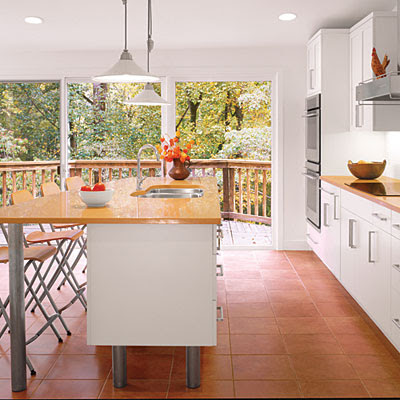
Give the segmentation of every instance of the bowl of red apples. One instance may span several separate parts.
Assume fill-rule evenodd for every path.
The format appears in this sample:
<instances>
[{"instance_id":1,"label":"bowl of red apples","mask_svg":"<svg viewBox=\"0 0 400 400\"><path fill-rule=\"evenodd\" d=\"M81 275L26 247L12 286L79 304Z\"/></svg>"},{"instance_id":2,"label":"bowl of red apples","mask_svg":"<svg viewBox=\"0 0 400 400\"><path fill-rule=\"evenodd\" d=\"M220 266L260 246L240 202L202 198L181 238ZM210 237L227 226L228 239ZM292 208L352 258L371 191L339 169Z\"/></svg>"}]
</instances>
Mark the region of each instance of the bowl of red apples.
<instances>
[{"instance_id":1,"label":"bowl of red apples","mask_svg":"<svg viewBox=\"0 0 400 400\"><path fill-rule=\"evenodd\" d=\"M90 186L82 186L80 190L79 194L82 200L88 207L95 208L104 207L112 198L115 191L111 189L107 189L103 183L98 183L93 186L93 188Z\"/></svg>"}]
</instances>

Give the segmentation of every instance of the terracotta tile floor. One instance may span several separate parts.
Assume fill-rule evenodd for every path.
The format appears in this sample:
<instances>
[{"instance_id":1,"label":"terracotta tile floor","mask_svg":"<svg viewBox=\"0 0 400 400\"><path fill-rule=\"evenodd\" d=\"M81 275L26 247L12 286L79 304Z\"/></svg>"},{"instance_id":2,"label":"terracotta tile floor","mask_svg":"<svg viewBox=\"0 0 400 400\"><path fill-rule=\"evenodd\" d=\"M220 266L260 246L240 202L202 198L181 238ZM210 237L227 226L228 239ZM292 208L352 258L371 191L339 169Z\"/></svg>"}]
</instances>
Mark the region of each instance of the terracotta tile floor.
<instances>
[{"instance_id":1,"label":"terracotta tile floor","mask_svg":"<svg viewBox=\"0 0 400 400\"><path fill-rule=\"evenodd\" d=\"M190 390L185 387L185 348L157 347L128 347L128 386L122 390L113 388L111 370L111 351L109 347L95 347L86 345L86 320L82 307L77 303L63 314L73 333L69 338L60 327L65 342L60 345L50 330L28 347L28 352L38 372L37 376L30 378L27 392L15 394L10 392L10 372L9 339L7 333L0 341L0 398L194 398L319 397L400 397L400 368L399 355L312 252L232 251L223 253L225 277L218 280L219 302L225 309L225 321L218 324L218 347L202 349L202 384L199 389ZM41 323L43 318L27 311L27 332L33 332ZM5 297L7 288L7 267L0 269L0 295ZM57 303L64 304L70 296L68 288L64 287L59 291L53 291ZM80 274L79 279L84 280L85 276Z\"/></svg>"}]
</instances>

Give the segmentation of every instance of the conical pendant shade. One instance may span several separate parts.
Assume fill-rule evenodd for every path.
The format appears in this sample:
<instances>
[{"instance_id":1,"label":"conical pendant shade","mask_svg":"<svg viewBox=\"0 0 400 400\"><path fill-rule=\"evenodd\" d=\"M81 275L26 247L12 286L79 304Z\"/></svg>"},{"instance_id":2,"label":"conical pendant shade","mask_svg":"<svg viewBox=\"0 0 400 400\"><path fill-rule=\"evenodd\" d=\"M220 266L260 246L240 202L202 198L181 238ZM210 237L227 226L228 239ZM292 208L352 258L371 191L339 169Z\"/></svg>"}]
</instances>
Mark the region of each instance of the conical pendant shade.
<instances>
[{"instance_id":1,"label":"conical pendant shade","mask_svg":"<svg viewBox=\"0 0 400 400\"><path fill-rule=\"evenodd\" d=\"M133 99L125 101L124 104L135 105L157 106L166 105L171 105L156 93L152 84L148 82L145 86L144 90L134 97Z\"/></svg>"},{"instance_id":2,"label":"conical pendant shade","mask_svg":"<svg viewBox=\"0 0 400 400\"><path fill-rule=\"evenodd\" d=\"M132 56L128 51L124 50L119 61L110 69L103 74L92 78L94 81L107 83L126 82L156 82L161 81L159 77L152 75L144 70L140 67L133 61Z\"/></svg>"}]
</instances>

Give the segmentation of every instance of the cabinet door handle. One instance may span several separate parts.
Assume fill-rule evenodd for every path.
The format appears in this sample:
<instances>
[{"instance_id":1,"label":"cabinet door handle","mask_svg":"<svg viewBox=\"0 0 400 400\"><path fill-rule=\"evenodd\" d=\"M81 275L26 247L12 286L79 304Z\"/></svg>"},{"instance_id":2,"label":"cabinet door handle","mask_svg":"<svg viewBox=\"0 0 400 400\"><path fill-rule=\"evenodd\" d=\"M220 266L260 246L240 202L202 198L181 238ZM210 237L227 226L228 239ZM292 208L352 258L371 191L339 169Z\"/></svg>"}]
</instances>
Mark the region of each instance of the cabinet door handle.
<instances>
[{"instance_id":1,"label":"cabinet door handle","mask_svg":"<svg viewBox=\"0 0 400 400\"><path fill-rule=\"evenodd\" d=\"M216 275L217 277L221 277L224 276L223 265L221 264L217 264L216 267L217 270ZM218 271L219 268L219 273Z\"/></svg>"},{"instance_id":2,"label":"cabinet door handle","mask_svg":"<svg viewBox=\"0 0 400 400\"><path fill-rule=\"evenodd\" d=\"M398 230L400 230L400 224L393 224L392 227Z\"/></svg>"},{"instance_id":3,"label":"cabinet door handle","mask_svg":"<svg viewBox=\"0 0 400 400\"><path fill-rule=\"evenodd\" d=\"M368 241L369 245L368 252L368 262L370 263L374 263L376 262L375 255L376 241L372 239L376 237L376 232L374 231L369 231L368 236Z\"/></svg>"},{"instance_id":4,"label":"cabinet door handle","mask_svg":"<svg viewBox=\"0 0 400 400\"><path fill-rule=\"evenodd\" d=\"M337 211L337 207L338 203L337 201L339 197L338 195L334 195L334 220L339 220L338 212Z\"/></svg>"},{"instance_id":5,"label":"cabinet door handle","mask_svg":"<svg viewBox=\"0 0 400 400\"><path fill-rule=\"evenodd\" d=\"M309 72L309 83L310 83L309 87L311 90L314 89L314 84L313 80L314 74L314 69L310 69Z\"/></svg>"},{"instance_id":6,"label":"cabinet door handle","mask_svg":"<svg viewBox=\"0 0 400 400\"><path fill-rule=\"evenodd\" d=\"M355 226L357 221L353 219L349 219L349 247L353 249L357 247L356 246L354 243L354 234Z\"/></svg>"},{"instance_id":7,"label":"cabinet door handle","mask_svg":"<svg viewBox=\"0 0 400 400\"><path fill-rule=\"evenodd\" d=\"M393 264L392 267L398 271L400 272L400 264Z\"/></svg>"},{"instance_id":8,"label":"cabinet door handle","mask_svg":"<svg viewBox=\"0 0 400 400\"><path fill-rule=\"evenodd\" d=\"M378 213L372 213L372 216L380 220L381 221L387 221L387 217Z\"/></svg>"},{"instance_id":9,"label":"cabinet door handle","mask_svg":"<svg viewBox=\"0 0 400 400\"><path fill-rule=\"evenodd\" d=\"M328 219L329 207L329 203L324 203L324 225L325 227L329 227Z\"/></svg>"},{"instance_id":10,"label":"cabinet door handle","mask_svg":"<svg viewBox=\"0 0 400 400\"><path fill-rule=\"evenodd\" d=\"M392 321L397 327L398 328L400 329L400 320L396 318L392 319Z\"/></svg>"},{"instance_id":11,"label":"cabinet door handle","mask_svg":"<svg viewBox=\"0 0 400 400\"><path fill-rule=\"evenodd\" d=\"M313 239L310 234L305 235L308 237L313 244L318 245L318 244L319 243L314 240Z\"/></svg>"},{"instance_id":12,"label":"cabinet door handle","mask_svg":"<svg viewBox=\"0 0 400 400\"><path fill-rule=\"evenodd\" d=\"M222 322L224 319L223 311L223 307L221 306L217 306L217 313L218 315L218 310L220 314L220 317L217 316L217 322Z\"/></svg>"}]
</instances>

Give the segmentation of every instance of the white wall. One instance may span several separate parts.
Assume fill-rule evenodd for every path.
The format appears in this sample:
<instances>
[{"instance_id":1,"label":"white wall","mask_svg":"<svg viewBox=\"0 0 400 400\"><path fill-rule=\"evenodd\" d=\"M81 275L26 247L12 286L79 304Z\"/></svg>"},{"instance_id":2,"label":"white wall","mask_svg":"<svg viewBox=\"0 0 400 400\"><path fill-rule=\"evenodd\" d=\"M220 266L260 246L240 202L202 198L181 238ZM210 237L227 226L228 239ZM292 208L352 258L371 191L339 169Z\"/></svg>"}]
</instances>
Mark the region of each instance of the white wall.
<instances>
[{"instance_id":1,"label":"white wall","mask_svg":"<svg viewBox=\"0 0 400 400\"><path fill-rule=\"evenodd\" d=\"M178 76L191 70L196 71L202 69L215 72L216 76L220 76L225 72L230 71L230 76L236 72L257 71L278 72L279 94L281 102L280 127L281 143L283 144L282 181L282 190L279 200L282 218L280 222L280 242L283 249L302 249L308 248L305 241L304 180L301 174L305 163L304 148L304 122L301 117L304 111L304 101L306 90L306 48L302 46L287 47L211 49L195 50L154 51L152 58L152 71L161 75ZM119 51L109 53L91 53L85 52L63 53L20 53L2 54L0 69L0 80L13 79L36 79L64 77L80 77L91 76L104 71L119 57ZM134 57L140 65L145 65L144 53L134 53Z\"/></svg>"},{"instance_id":2,"label":"white wall","mask_svg":"<svg viewBox=\"0 0 400 400\"><path fill-rule=\"evenodd\" d=\"M386 150L385 133L381 132L365 132L355 131L351 132L337 132L324 135L324 144L325 150L323 155L324 157L322 175L351 175L347 167L349 160L356 162L360 160L373 161L382 161L386 156Z\"/></svg>"},{"instance_id":3,"label":"white wall","mask_svg":"<svg viewBox=\"0 0 400 400\"><path fill-rule=\"evenodd\" d=\"M385 175L399 179L400 179L400 132L386 132L385 151L385 157L388 162L387 168L385 172Z\"/></svg>"}]
</instances>

